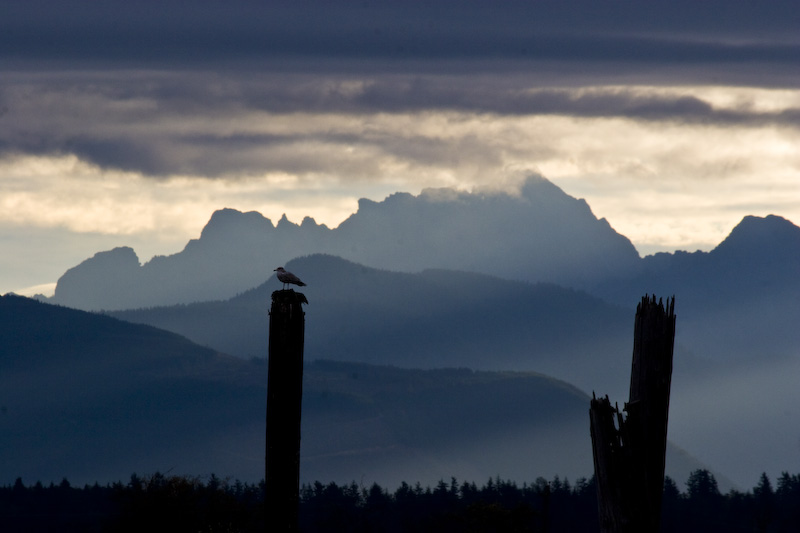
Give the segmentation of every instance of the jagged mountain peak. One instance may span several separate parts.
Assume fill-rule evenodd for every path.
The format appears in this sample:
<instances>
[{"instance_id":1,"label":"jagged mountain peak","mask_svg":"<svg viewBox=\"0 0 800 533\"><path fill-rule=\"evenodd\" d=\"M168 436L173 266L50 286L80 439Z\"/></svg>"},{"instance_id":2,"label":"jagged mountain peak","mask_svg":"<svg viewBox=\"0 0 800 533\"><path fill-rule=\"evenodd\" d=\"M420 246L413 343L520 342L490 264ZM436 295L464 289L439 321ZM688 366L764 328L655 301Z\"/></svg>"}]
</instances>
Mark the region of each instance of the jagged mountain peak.
<instances>
[{"instance_id":1,"label":"jagged mountain peak","mask_svg":"<svg viewBox=\"0 0 800 533\"><path fill-rule=\"evenodd\" d=\"M295 231L300 229L300 225L297 224L289 220L287 215L284 213L277 223L276 228L280 231Z\"/></svg>"},{"instance_id":2,"label":"jagged mountain peak","mask_svg":"<svg viewBox=\"0 0 800 533\"><path fill-rule=\"evenodd\" d=\"M521 185L519 194L478 190L469 192L452 189L427 189L420 194L396 193L379 202L361 199L358 211L332 230L308 217L298 226L284 214L276 225L258 212L242 212L229 208L217 210L198 238L189 242L181 253L155 258L141 267L95 269L90 276L64 278L53 302L85 309L118 309L225 298L257 286L268 278L275 265L286 263L291 258L314 253L331 253L368 266L404 272L415 272L431 267L487 273L513 280L545 281L584 289L602 277L625 276L637 268L639 257L631 242L593 215L585 201L573 198L542 177L533 176Z\"/></svg>"},{"instance_id":3,"label":"jagged mountain peak","mask_svg":"<svg viewBox=\"0 0 800 533\"><path fill-rule=\"evenodd\" d=\"M530 199L540 198L543 194L565 198L573 198L549 180L539 175L532 175L522 182L520 189L520 196Z\"/></svg>"},{"instance_id":4,"label":"jagged mountain peak","mask_svg":"<svg viewBox=\"0 0 800 533\"><path fill-rule=\"evenodd\" d=\"M330 229L324 224L318 224L314 218L309 216L305 216L301 222L300 227L304 229L318 229L316 228L325 229Z\"/></svg>"},{"instance_id":5,"label":"jagged mountain peak","mask_svg":"<svg viewBox=\"0 0 800 533\"><path fill-rule=\"evenodd\" d=\"M274 228L273 224L270 219L255 211L243 212L230 208L224 208L214 212L206 225L202 230L200 239L211 239L219 237L225 238L228 234L243 230L249 230L268 231Z\"/></svg>"},{"instance_id":6,"label":"jagged mountain peak","mask_svg":"<svg viewBox=\"0 0 800 533\"><path fill-rule=\"evenodd\" d=\"M127 246L97 253L92 257L85 260L78 265L66 271L58 280L53 298L57 302L81 301L86 303L82 307L88 309L103 309L113 307L120 304L122 300L118 299L120 282L126 279L134 284L140 268L139 258L133 249ZM109 272L115 273L113 279L108 276Z\"/></svg>"},{"instance_id":7,"label":"jagged mountain peak","mask_svg":"<svg viewBox=\"0 0 800 533\"><path fill-rule=\"evenodd\" d=\"M716 255L735 256L766 254L775 256L800 258L800 228L785 218L775 215L769 215L765 217L751 216L745 216L740 223L735 226L727 237L711 252Z\"/></svg>"},{"instance_id":8,"label":"jagged mountain peak","mask_svg":"<svg viewBox=\"0 0 800 533\"><path fill-rule=\"evenodd\" d=\"M121 262L127 264L134 262L138 265L139 263L139 258L133 248L126 246L122 246L120 247L116 247L111 250L98 252L91 258L82 263L92 262L97 263Z\"/></svg>"}]
</instances>

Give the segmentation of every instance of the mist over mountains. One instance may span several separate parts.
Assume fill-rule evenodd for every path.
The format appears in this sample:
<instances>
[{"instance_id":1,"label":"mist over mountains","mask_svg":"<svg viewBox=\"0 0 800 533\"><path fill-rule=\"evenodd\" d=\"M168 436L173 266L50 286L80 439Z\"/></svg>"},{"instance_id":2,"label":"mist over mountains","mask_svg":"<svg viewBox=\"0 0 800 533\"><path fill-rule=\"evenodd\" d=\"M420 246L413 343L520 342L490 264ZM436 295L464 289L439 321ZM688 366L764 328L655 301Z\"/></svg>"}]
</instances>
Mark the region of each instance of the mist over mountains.
<instances>
[{"instance_id":1,"label":"mist over mountains","mask_svg":"<svg viewBox=\"0 0 800 533\"><path fill-rule=\"evenodd\" d=\"M586 293L549 284L532 284L467 272L429 269L418 273L401 273L367 267L334 256L318 254L291 260L286 266L314 282L302 290L311 298L307 311L305 354L307 360L321 359L358 362L413 368L464 367L479 370L516 370L535 371L556 376L587 391L598 384L613 382L618 390L625 391L630 352L631 311L605 302ZM274 279L228 300L114 312L110 315L132 322L143 323L179 333L199 344L243 358L264 357L267 352L267 311L272 291L278 288Z\"/></svg>"},{"instance_id":2,"label":"mist over mountains","mask_svg":"<svg viewBox=\"0 0 800 533\"><path fill-rule=\"evenodd\" d=\"M67 271L59 280L54 296L47 301L80 309L120 310L227 299L264 284L274 269L292 258L317 253L331 254L365 266L399 272L416 273L434 268L486 274L508 280L552 283L592 294L610 303L629 308L645 294L677 295L681 317L681 339L696 355L720 360L741 359L756 355L781 356L795 353L800 341L800 331L791 325L800 312L800 228L780 216L745 217L713 251L663 253L640 258L628 239L615 232L604 220L595 218L586 202L572 198L544 178L532 177L522 186L520 195L467 193L446 189L426 190L417 197L399 192L378 203L361 199L358 211L334 230L307 218L299 226L282 217L276 226L259 214L225 209L215 212L197 240L190 241L182 251L170 256L158 256L141 266L133 249L121 248L99 253ZM312 274L326 285L342 285L354 290L363 280L358 278L330 277L316 271ZM255 355L265 352L236 350L232 353Z\"/></svg>"},{"instance_id":3,"label":"mist over mountains","mask_svg":"<svg viewBox=\"0 0 800 533\"><path fill-rule=\"evenodd\" d=\"M746 216L717 247L708 252L693 252L660 253L641 259L639 273L624 280L609 280L591 287L591 292L607 301L622 304L634 301L645 292L677 295L681 308L681 340L698 354L720 360L757 357L799 355L800 331L794 325L800 312L800 228L781 217L772 215L765 217Z\"/></svg>"},{"instance_id":4,"label":"mist over mountains","mask_svg":"<svg viewBox=\"0 0 800 533\"><path fill-rule=\"evenodd\" d=\"M190 241L182 252L169 256L158 256L141 266L133 249L123 247L100 253L67 271L59 280L51 302L85 310L115 310L228 298L263 283L276 267L295 257L315 253L327 253L369 266L404 272L417 272L426 268L444 268L486 273L509 279L550 282L581 289L603 280L621 278L634 272L640 257L628 239L615 232L604 219L597 220L584 200L575 200L544 178L530 177L516 197L500 193L465 193L447 189L427 189L417 196L397 192L381 202L360 199L358 211L333 230L306 217L299 226L283 218L276 225L256 212L242 213L228 208L215 212L197 240Z\"/></svg>"},{"instance_id":5,"label":"mist over mountains","mask_svg":"<svg viewBox=\"0 0 800 533\"><path fill-rule=\"evenodd\" d=\"M531 178L518 196L428 190L416 197L398 193L381 202L361 201L359 211L333 231L306 218L299 227L284 218L275 226L261 215L225 209L215 213L198 240L191 241L182 252L140 265L133 249L121 248L98 254L63 274L52 301L77 308L103 309L117 317L175 332L212 351L238 356L240 365L266 356L268 296L279 286L271 271L282 263L307 282L306 361L336 360L340 364L390 365L411 372L457 366L484 371L537 371L572 384L585 394L593 390L619 401L626 397L630 368L631 334L635 305L643 295L676 296L677 334L669 437L720 473L748 487L762 470L774 474L795 468L800 422L800 390L787 379L800 373L800 330L794 326L800 310L800 228L780 216L745 217L722 243L710 252L662 254L639 258L629 241L592 215L589 207L541 178Z\"/></svg>"},{"instance_id":6,"label":"mist over mountains","mask_svg":"<svg viewBox=\"0 0 800 533\"><path fill-rule=\"evenodd\" d=\"M10 484L18 475L28 482L69 480L75 484L125 480L132 472L233 476L246 481L259 481L264 471L267 365L261 360L247 361L200 347L175 334L149 327L8 295L0 298L0 455L0 480ZM522 482L541 476L591 476L591 449L586 428L587 396L570 385L538 373L506 372L477 372L466 369L413 370L353 363L320 361L306 363L302 423L302 481L372 482L394 487L401 481L432 483L452 477L481 481L497 475ZM702 465L674 448L670 448L670 473L678 480Z\"/></svg>"},{"instance_id":7,"label":"mist over mountains","mask_svg":"<svg viewBox=\"0 0 800 533\"><path fill-rule=\"evenodd\" d=\"M373 269L328 255L314 255L290 261L287 266L313 283L302 289L307 296L305 360L332 359L409 368L431 369L451 366L490 370L537 371L575 385L587 395L594 391L620 401L626 399L630 376L634 306L615 306L585 292L549 284L527 284L480 274L432 269L412 274ZM703 328L703 316L685 319L680 309L680 292L676 300L677 327L670 416L670 436L678 445L744 486L763 471L779 473L795 460L797 437L793 428L800 427L800 392L786 380L800 372L800 360L795 351L776 356L796 333L789 329L754 353L736 350L720 360L704 356L683 331L693 329L703 334L708 343L733 347L737 335L716 323ZM267 354L267 313L271 292L281 286L275 279L229 300L117 312L113 316L178 332L200 344L245 358ZM358 280L355 288L340 280ZM737 436L743 426L755 430Z\"/></svg>"}]
</instances>

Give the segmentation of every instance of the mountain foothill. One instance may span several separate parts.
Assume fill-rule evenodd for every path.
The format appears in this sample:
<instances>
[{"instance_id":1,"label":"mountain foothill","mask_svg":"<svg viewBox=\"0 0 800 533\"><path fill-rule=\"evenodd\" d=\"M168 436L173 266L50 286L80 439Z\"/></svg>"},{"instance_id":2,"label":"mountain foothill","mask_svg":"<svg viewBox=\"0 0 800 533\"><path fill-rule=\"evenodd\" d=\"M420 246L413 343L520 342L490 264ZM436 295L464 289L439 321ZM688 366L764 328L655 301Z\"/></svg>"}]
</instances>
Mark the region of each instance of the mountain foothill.
<instances>
[{"instance_id":1,"label":"mountain foothill","mask_svg":"<svg viewBox=\"0 0 800 533\"><path fill-rule=\"evenodd\" d=\"M663 253L641 258L629 240L593 214L585 201L572 198L544 178L531 177L516 195L429 189L416 196L399 192L380 202L360 200L358 211L333 230L306 217L298 226L284 216L276 225L258 213L223 209L214 213L198 239L190 241L182 251L141 264L134 250L124 247L102 252L72 268L59 279L54 297L37 302L8 294L0 300L3 380L0 423L17 438L3 440L2 478L21 476L94 481L168 468L192 474L215 472L254 480L263 475L267 334L270 293L280 288L272 270L283 265L307 282L303 434L301 477L306 481L367 479L387 485L416 480L506 478L592 475L591 444L588 435L588 400L593 390L619 400L627 396L635 305L645 293L676 298L677 327L667 471L677 481L701 465L713 468L722 484L750 486L760 472L791 469L797 438L786 429L800 426L797 389L783 383L800 369L800 330L792 326L800 312L800 228L778 216L746 217L711 251ZM743 425L757 430L734 439Z\"/></svg>"}]
</instances>

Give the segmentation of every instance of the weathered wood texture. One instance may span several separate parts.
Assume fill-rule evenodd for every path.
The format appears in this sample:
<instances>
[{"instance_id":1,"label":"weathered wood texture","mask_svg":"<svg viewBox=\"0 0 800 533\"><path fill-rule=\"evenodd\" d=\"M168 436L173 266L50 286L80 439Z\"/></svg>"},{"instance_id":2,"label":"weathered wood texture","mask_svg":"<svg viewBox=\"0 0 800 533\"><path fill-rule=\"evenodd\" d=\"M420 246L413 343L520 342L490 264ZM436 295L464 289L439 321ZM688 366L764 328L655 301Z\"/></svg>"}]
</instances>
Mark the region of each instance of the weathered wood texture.
<instances>
[{"instance_id":1,"label":"weathered wood texture","mask_svg":"<svg viewBox=\"0 0 800 533\"><path fill-rule=\"evenodd\" d=\"M630 484L624 466L622 443L617 427L622 425L621 416L617 408L612 407L607 396L602 399L592 398L590 406L590 426L593 450L593 455L598 497L598 512L601 529L604 533L628 531L628 516L618 508L620 502L626 501L626 496L623 492Z\"/></svg>"},{"instance_id":2,"label":"weathered wood texture","mask_svg":"<svg viewBox=\"0 0 800 533\"><path fill-rule=\"evenodd\" d=\"M266 522L268 531L297 531L299 494L300 440L305 315L301 303L307 303L305 296L292 290L273 291L269 323L269 344L265 472Z\"/></svg>"},{"instance_id":3,"label":"weathered wood texture","mask_svg":"<svg viewBox=\"0 0 800 533\"><path fill-rule=\"evenodd\" d=\"M634 335L634 344L629 402L624 407L628 415L625 426L633 458L633 483L642 489L635 491L634 509L642 514L640 518L648 531L659 531L664 475L675 328L674 297L664 306L660 300L657 305L654 295L652 299L644 298L637 308Z\"/></svg>"},{"instance_id":4,"label":"weathered wood texture","mask_svg":"<svg viewBox=\"0 0 800 533\"><path fill-rule=\"evenodd\" d=\"M592 398L590 408L590 422L601 528L604 533L637 532L655 532L659 530L664 473L675 326L674 297L665 304L653 298L644 297L638 306L635 320L633 356L629 400L623 409L628 415L624 419L617 408L612 408L607 397L603 399Z\"/></svg>"}]
</instances>

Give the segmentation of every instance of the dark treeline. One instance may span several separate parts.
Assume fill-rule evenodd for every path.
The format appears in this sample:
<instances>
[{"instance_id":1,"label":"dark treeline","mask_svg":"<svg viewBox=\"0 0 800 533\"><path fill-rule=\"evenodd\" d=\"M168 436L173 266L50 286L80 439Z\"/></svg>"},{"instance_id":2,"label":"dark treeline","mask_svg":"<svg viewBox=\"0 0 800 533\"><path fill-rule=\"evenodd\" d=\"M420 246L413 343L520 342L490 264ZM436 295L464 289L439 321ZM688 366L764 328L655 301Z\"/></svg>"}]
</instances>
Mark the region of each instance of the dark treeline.
<instances>
[{"instance_id":1,"label":"dark treeline","mask_svg":"<svg viewBox=\"0 0 800 533\"><path fill-rule=\"evenodd\" d=\"M540 477L531 484L519 484L495 478L480 486L470 482L441 481L434 487L403 484L392 493L376 484L366 488L353 483L343 485L315 483L301 487L300 530L306 532L397 532L424 531L449 532L598 532L596 490L593 479L581 478L572 483L557 476L549 481ZM0 530L5 531L140 531L150 529L177 531L265 531L264 486L219 479L213 475L205 480L157 473L145 479L134 474L127 484L89 485L76 489L66 479L59 484L26 486L20 478L12 486L0 487ZM721 493L712 473L700 469L691 474L682 492L671 478L665 479L662 532L800 532L800 475L782 474L774 484L764 473L753 490Z\"/></svg>"},{"instance_id":2,"label":"dark treeline","mask_svg":"<svg viewBox=\"0 0 800 533\"><path fill-rule=\"evenodd\" d=\"M42 486L41 482L27 488L19 477L13 486L0 488L0 531L6 532L31 531L99 532L184 531L264 531L263 484L255 485L222 480L212 474L204 483L201 479L179 476L168 476L157 473L149 477L132 476L127 484L118 483L102 486L97 484L74 488L66 479L57 485Z\"/></svg>"}]
</instances>

